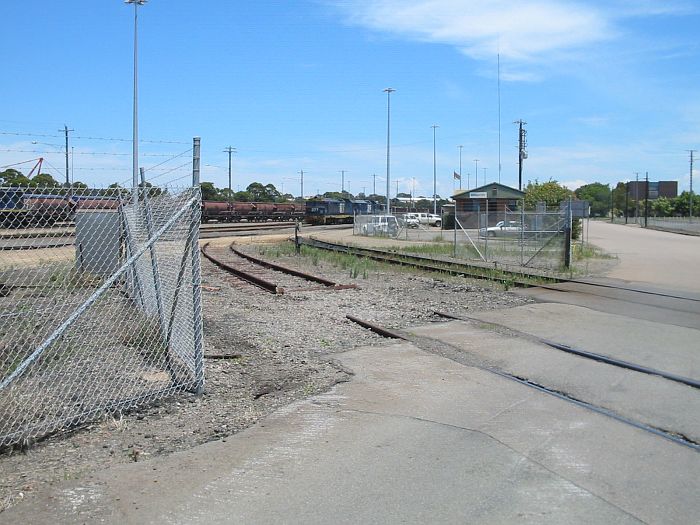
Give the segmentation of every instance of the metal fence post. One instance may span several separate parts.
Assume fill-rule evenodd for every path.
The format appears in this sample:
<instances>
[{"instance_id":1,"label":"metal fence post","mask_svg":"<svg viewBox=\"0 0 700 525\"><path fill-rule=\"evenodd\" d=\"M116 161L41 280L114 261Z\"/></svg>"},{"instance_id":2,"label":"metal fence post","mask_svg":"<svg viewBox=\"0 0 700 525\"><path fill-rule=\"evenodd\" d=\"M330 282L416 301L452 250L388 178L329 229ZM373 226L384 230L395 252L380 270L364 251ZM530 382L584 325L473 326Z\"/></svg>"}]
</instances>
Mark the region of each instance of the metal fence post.
<instances>
[{"instance_id":1,"label":"metal fence post","mask_svg":"<svg viewBox=\"0 0 700 525\"><path fill-rule=\"evenodd\" d=\"M200 183L200 149L201 137L193 137L193 158L192 187L199 187Z\"/></svg>"},{"instance_id":2,"label":"metal fence post","mask_svg":"<svg viewBox=\"0 0 700 525\"><path fill-rule=\"evenodd\" d=\"M201 213L201 191L198 187L193 188L195 195L200 197L192 203L191 221L189 241L191 250L193 315L194 351L194 359L195 379L194 390L196 394L202 394L204 390L203 357L203 329L201 299L201 273L200 256L198 247L199 229L199 221ZM199 153L199 147L196 152Z\"/></svg>"},{"instance_id":3,"label":"metal fence post","mask_svg":"<svg viewBox=\"0 0 700 525\"><path fill-rule=\"evenodd\" d=\"M119 202L119 212L122 231L124 236L125 248L126 253L124 258L129 258L135 251L132 233L125 215L124 209L126 205L122 197L121 191L119 189L117 194ZM134 267L129 272L127 280L127 290L133 290L133 299L135 303L140 303L142 309L145 304L143 290L139 278L138 273Z\"/></svg>"},{"instance_id":4,"label":"metal fence post","mask_svg":"<svg viewBox=\"0 0 700 525\"><path fill-rule=\"evenodd\" d=\"M524 260L524 252L525 232L524 234L525 226L524 201L523 200L521 207L520 230L521 237L520 244L520 263L522 267Z\"/></svg>"},{"instance_id":5,"label":"metal fence post","mask_svg":"<svg viewBox=\"0 0 700 525\"><path fill-rule=\"evenodd\" d=\"M454 230L453 247L453 258L457 259L457 229L458 225L457 214L457 205L455 201L454 210L454 217L453 226Z\"/></svg>"},{"instance_id":6,"label":"metal fence post","mask_svg":"<svg viewBox=\"0 0 700 525\"><path fill-rule=\"evenodd\" d=\"M201 269L198 245L201 208L200 161L201 137L193 137L193 177L192 181L193 189L199 196L197 203L192 205L192 209L190 235L192 266L193 317L195 382L194 388L195 394L202 394L204 390L203 357L203 335L201 299Z\"/></svg>"},{"instance_id":7,"label":"metal fence post","mask_svg":"<svg viewBox=\"0 0 700 525\"><path fill-rule=\"evenodd\" d=\"M156 297L156 303L159 320L161 335L164 344L167 344L167 329L164 310L160 274L158 264L156 246L154 242L149 249L149 254L151 258L151 267L153 275L154 289ZM148 188L146 187L145 170L142 166L140 172L141 185L143 186L143 211L145 215L146 229L147 235L149 239L153 236L153 221L152 212L148 195Z\"/></svg>"},{"instance_id":8,"label":"metal fence post","mask_svg":"<svg viewBox=\"0 0 700 525\"><path fill-rule=\"evenodd\" d=\"M485 237L484 250L485 260L488 261L488 244L489 212L489 203L487 198L485 201Z\"/></svg>"},{"instance_id":9,"label":"metal fence post","mask_svg":"<svg viewBox=\"0 0 700 525\"><path fill-rule=\"evenodd\" d=\"M570 268L571 262L571 249L572 245L571 241L572 233L572 209L571 198L569 198L567 209L567 221L565 229L565 242L564 265L566 268Z\"/></svg>"}]
</instances>

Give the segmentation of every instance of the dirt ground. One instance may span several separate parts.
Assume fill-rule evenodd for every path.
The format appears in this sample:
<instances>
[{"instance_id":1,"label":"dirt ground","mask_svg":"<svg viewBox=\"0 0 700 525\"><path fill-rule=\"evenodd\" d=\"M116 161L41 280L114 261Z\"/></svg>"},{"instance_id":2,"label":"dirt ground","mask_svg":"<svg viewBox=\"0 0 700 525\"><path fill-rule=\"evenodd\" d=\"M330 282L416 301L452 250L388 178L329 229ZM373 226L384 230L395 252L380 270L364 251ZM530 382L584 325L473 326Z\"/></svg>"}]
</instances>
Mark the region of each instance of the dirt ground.
<instances>
[{"instance_id":1,"label":"dirt ground","mask_svg":"<svg viewBox=\"0 0 700 525\"><path fill-rule=\"evenodd\" d=\"M512 307L529 301L506 291L500 285L455 278L433 276L371 264L360 270L339 266L322 259L312 259L283 254L276 261L342 283L359 285L357 289L337 291L311 291L275 296L241 282L203 259L203 289L206 392L202 395L182 394L129 412L109 416L76 430L55 435L41 441L27 450L6 450L0 457L0 511L27 497L42 484L85 477L98 470L120 463L141 461L226 437L254 424L273 411L291 402L326 390L336 383L350 380L352 372L341 368L333 359L333 354L359 346L386 344L384 339L348 321L345 316L350 314L396 330L438 320L432 310L447 310L457 313L469 311ZM216 243L230 243L233 239L218 239ZM244 248L257 253L253 245Z\"/></svg>"}]
</instances>

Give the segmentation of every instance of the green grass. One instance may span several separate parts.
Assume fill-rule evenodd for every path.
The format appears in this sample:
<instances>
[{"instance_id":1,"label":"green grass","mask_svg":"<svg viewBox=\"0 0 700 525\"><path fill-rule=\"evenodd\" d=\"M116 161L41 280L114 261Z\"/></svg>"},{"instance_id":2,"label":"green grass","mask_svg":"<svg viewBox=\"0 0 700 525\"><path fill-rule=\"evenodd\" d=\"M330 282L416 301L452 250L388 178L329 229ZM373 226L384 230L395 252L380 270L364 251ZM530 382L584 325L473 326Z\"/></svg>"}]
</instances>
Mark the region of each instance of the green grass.
<instances>
[{"instance_id":1,"label":"green grass","mask_svg":"<svg viewBox=\"0 0 700 525\"><path fill-rule=\"evenodd\" d=\"M426 273L423 270L409 266L400 266L374 261L368 258L320 249L308 246L301 245L301 256L311 261L312 265L317 266L322 262L348 272L349 277L353 279L361 278L366 279L372 274L381 271L391 271L418 275ZM452 257L454 248L451 243L427 243L392 248L394 252L432 257ZM486 279L493 281L507 290L515 286L514 277L505 274L500 270L501 263L497 263L499 267L483 268L479 273ZM267 245L258 247L259 254L271 257L295 256L294 243L283 243L278 245ZM459 244L457 258L477 258L470 254L477 254L471 245ZM540 282L537 278L532 277L532 283ZM542 282L548 282L545 276L541 278Z\"/></svg>"},{"instance_id":2,"label":"green grass","mask_svg":"<svg viewBox=\"0 0 700 525\"><path fill-rule=\"evenodd\" d=\"M589 244L582 245L580 244L574 244L572 247L572 256L574 260L593 259L614 259L617 257L606 253L597 247Z\"/></svg>"},{"instance_id":3,"label":"green grass","mask_svg":"<svg viewBox=\"0 0 700 525\"><path fill-rule=\"evenodd\" d=\"M344 271L348 271L349 276L354 279L360 278L367 279L370 273L377 271L379 267L378 263L369 259L341 253L318 249L310 246L302 245L300 256L310 260L313 266L317 266L322 262ZM273 258L292 257L296 256L294 243L289 242L258 246L258 253L262 256Z\"/></svg>"},{"instance_id":4,"label":"green grass","mask_svg":"<svg viewBox=\"0 0 700 525\"><path fill-rule=\"evenodd\" d=\"M453 243L435 243L433 244L428 244L412 245L401 247L400 252L431 257L453 257L455 252ZM457 258L468 259L475 259L480 258L478 253L471 244L458 243L456 253Z\"/></svg>"}]
</instances>

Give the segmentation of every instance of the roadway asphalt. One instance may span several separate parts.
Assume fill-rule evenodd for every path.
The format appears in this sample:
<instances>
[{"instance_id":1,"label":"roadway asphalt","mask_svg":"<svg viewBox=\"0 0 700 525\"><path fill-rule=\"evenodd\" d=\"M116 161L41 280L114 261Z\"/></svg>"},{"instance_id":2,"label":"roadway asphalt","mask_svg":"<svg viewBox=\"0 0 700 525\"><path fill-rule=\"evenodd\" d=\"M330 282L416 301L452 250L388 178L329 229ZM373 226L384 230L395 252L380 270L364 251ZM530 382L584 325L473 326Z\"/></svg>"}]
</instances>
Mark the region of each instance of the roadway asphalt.
<instances>
[{"instance_id":1,"label":"roadway asphalt","mask_svg":"<svg viewBox=\"0 0 700 525\"><path fill-rule=\"evenodd\" d=\"M623 280L632 283L644 284L668 291L688 292L700 295L700 237L677 234L641 228L635 225L621 225L600 221L591 221L588 227L588 242L618 257L620 263L605 275L610 278Z\"/></svg>"},{"instance_id":2,"label":"roadway asphalt","mask_svg":"<svg viewBox=\"0 0 700 525\"><path fill-rule=\"evenodd\" d=\"M633 315L605 313L606 298L593 299L585 306L544 303L491 312L474 312L475 321L439 323L411 329L412 342L358 349L339 355L338 360L356 374L349 383L339 384L329 392L291 405L244 432L182 453L105 470L87 479L59 483L1 514L0 523L430 523L693 523L700 514L700 451L700 397L696 389L660 378L589 361L541 345L539 337L699 379L700 357L697 353L700 330ZM656 258L656 271L648 270L628 258L644 257L620 243L618 275L645 286L696 293L695 287L684 286L681 273L668 277L668 257ZM493 372L506 372L614 413L618 416L686 438L686 446ZM681 267L692 264L700 252L678 247L674 253L687 253L673 263ZM592 228L590 236L616 234L618 227ZM675 241L662 240L660 246L670 254Z\"/></svg>"}]
</instances>

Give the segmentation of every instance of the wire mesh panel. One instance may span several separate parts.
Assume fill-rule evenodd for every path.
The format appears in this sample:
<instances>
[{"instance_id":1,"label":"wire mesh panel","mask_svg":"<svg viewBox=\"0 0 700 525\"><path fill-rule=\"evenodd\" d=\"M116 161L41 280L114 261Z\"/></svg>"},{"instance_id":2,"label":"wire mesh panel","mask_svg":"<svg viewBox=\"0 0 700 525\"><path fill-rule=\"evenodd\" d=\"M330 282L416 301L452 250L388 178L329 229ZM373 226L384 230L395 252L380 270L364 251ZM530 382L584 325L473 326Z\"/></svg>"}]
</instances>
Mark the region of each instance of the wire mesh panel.
<instances>
[{"instance_id":1,"label":"wire mesh panel","mask_svg":"<svg viewBox=\"0 0 700 525\"><path fill-rule=\"evenodd\" d=\"M399 234L404 225L395 215L356 215L354 218L353 233L356 235L386 237L396 238Z\"/></svg>"},{"instance_id":2,"label":"wire mesh panel","mask_svg":"<svg viewBox=\"0 0 700 525\"><path fill-rule=\"evenodd\" d=\"M564 263L564 256L567 227L567 214L560 211L528 211L503 209L498 211L480 212L461 212L457 214L457 233L456 238L462 257L506 265L521 266L551 270L558 270Z\"/></svg>"},{"instance_id":3,"label":"wire mesh panel","mask_svg":"<svg viewBox=\"0 0 700 525\"><path fill-rule=\"evenodd\" d=\"M680 231L696 233L700 233L700 218L696 217L648 217L646 220L646 224L650 227L675 231ZM643 226L645 223L645 219L644 218L640 219Z\"/></svg>"},{"instance_id":4,"label":"wire mesh panel","mask_svg":"<svg viewBox=\"0 0 700 525\"><path fill-rule=\"evenodd\" d=\"M0 446L26 441L92 419L107 410L126 408L186 389L198 391L203 387L199 258L197 243L201 206L200 189L170 190L147 188L136 197L124 189L0 188L2 226L0 235Z\"/></svg>"}]
</instances>

